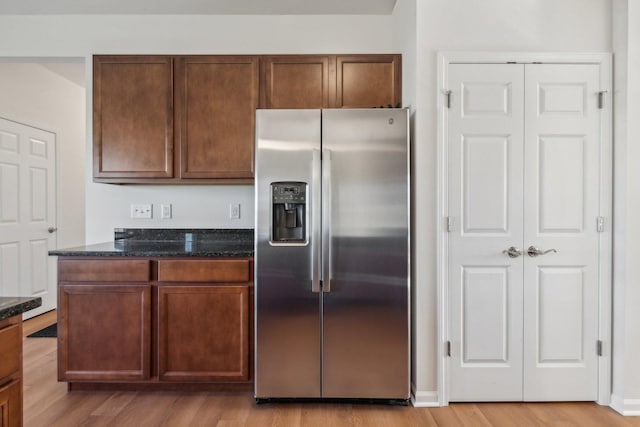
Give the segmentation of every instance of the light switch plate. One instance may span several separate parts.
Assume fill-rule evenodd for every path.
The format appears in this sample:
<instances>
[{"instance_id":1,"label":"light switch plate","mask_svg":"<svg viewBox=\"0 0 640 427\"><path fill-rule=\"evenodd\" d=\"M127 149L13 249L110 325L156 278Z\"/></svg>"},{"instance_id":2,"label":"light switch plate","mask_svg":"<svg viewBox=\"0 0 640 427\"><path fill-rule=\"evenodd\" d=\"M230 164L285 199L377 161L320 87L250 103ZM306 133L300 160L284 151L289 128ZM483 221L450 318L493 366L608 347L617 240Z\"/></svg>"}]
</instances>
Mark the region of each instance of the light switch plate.
<instances>
[{"instance_id":1,"label":"light switch plate","mask_svg":"<svg viewBox=\"0 0 640 427\"><path fill-rule=\"evenodd\" d=\"M161 219L168 219L172 218L172 205L170 204L162 204L161 207Z\"/></svg>"},{"instance_id":2,"label":"light switch plate","mask_svg":"<svg viewBox=\"0 0 640 427\"><path fill-rule=\"evenodd\" d=\"M240 204L230 204L229 207L229 218L232 219L240 219Z\"/></svg>"},{"instance_id":3,"label":"light switch plate","mask_svg":"<svg viewBox=\"0 0 640 427\"><path fill-rule=\"evenodd\" d=\"M131 204L131 218L138 219L152 219L152 204Z\"/></svg>"}]
</instances>

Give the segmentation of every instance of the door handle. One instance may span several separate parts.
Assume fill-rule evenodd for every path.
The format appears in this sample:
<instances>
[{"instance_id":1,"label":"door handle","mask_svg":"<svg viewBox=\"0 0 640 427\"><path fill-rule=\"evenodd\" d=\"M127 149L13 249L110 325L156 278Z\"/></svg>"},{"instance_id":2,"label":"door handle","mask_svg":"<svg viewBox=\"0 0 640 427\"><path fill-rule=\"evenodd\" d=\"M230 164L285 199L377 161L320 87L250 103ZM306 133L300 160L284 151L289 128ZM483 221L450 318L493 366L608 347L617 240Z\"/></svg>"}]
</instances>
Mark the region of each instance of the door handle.
<instances>
[{"instance_id":1,"label":"door handle","mask_svg":"<svg viewBox=\"0 0 640 427\"><path fill-rule=\"evenodd\" d=\"M49 226L47 230L49 233L53 233L58 230L56 229L58 228L51 226Z\"/></svg>"},{"instance_id":2,"label":"door handle","mask_svg":"<svg viewBox=\"0 0 640 427\"><path fill-rule=\"evenodd\" d=\"M323 149L322 158L323 165L322 178L323 203L322 222L322 262L323 266L322 277L322 291L325 293L331 292L331 277L332 269L331 260L332 252L331 254L332 226L331 222L332 204L331 171L332 152L328 149Z\"/></svg>"},{"instance_id":3,"label":"door handle","mask_svg":"<svg viewBox=\"0 0 640 427\"><path fill-rule=\"evenodd\" d=\"M552 248L553 249L544 250L544 251L534 246L530 246L527 250L527 254L531 257L535 257L553 252L553 253L557 253L557 250Z\"/></svg>"},{"instance_id":4,"label":"door handle","mask_svg":"<svg viewBox=\"0 0 640 427\"><path fill-rule=\"evenodd\" d=\"M507 249L502 251L503 254L507 254L510 258L516 258L522 255L524 253L517 248L518 247L512 246Z\"/></svg>"},{"instance_id":5,"label":"door handle","mask_svg":"<svg viewBox=\"0 0 640 427\"><path fill-rule=\"evenodd\" d=\"M312 163L311 167L312 173L312 185L309 191L311 196L308 203L310 210L308 217L310 221L311 231L311 250L312 292L317 293L321 292L320 277L320 252L321 248L320 225L321 220L320 199L321 175L320 166L321 168L320 152L319 148L312 151Z\"/></svg>"}]
</instances>

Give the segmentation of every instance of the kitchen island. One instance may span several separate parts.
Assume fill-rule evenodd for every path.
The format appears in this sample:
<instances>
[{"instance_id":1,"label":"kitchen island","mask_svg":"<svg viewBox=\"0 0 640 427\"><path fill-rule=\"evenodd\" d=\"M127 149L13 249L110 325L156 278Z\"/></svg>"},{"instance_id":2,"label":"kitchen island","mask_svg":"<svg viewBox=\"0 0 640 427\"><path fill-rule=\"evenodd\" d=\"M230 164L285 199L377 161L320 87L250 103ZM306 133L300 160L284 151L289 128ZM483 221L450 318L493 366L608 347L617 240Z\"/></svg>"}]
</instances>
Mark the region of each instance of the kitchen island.
<instances>
[{"instance_id":1,"label":"kitchen island","mask_svg":"<svg viewBox=\"0 0 640 427\"><path fill-rule=\"evenodd\" d=\"M53 251L49 253L58 257L58 380L68 382L70 390L104 389L119 390L252 390L253 383L253 230L171 230L126 229L116 230L114 242Z\"/></svg>"},{"instance_id":2,"label":"kitchen island","mask_svg":"<svg viewBox=\"0 0 640 427\"><path fill-rule=\"evenodd\" d=\"M17 427L22 426L22 402L23 398L22 373L23 369L22 356L22 313L41 306L42 302L41 297L0 297L0 425L10 427Z\"/></svg>"}]
</instances>

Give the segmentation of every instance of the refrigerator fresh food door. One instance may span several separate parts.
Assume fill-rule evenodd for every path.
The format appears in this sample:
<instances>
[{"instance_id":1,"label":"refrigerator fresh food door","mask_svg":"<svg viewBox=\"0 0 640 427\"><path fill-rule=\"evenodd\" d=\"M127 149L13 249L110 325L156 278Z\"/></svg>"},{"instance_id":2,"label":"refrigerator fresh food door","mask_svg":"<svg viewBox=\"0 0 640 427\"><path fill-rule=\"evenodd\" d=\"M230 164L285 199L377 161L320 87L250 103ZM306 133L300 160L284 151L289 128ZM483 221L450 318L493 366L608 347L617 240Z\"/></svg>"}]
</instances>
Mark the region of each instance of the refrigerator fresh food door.
<instances>
[{"instance_id":1,"label":"refrigerator fresh food door","mask_svg":"<svg viewBox=\"0 0 640 427\"><path fill-rule=\"evenodd\" d=\"M327 398L362 398L409 399L409 291L408 232L409 228L408 181L408 111L404 109L358 109L354 110L323 110L322 126L323 144L323 216L322 273L323 284L322 397Z\"/></svg>"},{"instance_id":2,"label":"refrigerator fresh food door","mask_svg":"<svg viewBox=\"0 0 640 427\"><path fill-rule=\"evenodd\" d=\"M255 291L256 295L255 320L256 347L255 398L312 398L321 396L320 349L320 290L319 273L320 179L320 155L321 119L320 110L256 110L256 202Z\"/></svg>"}]
</instances>

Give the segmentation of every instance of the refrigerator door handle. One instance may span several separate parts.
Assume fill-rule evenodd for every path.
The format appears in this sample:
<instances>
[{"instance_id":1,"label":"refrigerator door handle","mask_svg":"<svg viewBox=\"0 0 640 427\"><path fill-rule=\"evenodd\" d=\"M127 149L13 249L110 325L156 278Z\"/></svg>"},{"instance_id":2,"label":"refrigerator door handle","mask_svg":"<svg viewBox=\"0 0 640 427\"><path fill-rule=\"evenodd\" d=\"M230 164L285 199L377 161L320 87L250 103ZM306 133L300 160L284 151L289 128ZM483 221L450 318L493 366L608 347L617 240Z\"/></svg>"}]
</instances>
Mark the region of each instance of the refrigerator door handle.
<instances>
[{"instance_id":1,"label":"refrigerator door handle","mask_svg":"<svg viewBox=\"0 0 640 427\"><path fill-rule=\"evenodd\" d=\"M319 149L313 149L312 154L312 163L311 167L312 173L312 179L310 205L310 211L311 239L311 252L312 292L317 293L321 292L320 277L320 251L321 235L320 230L321 226L320 222L321 216L321 190L321 161Z\"/></svg>"},{"instance_id":2,"label":"refrigerator door handle","mask_svg":"<svg viewBox=\"0 0 640 427\"><path fill-rule=\"evenodd\" d=\"M331 150L327 149L323 149L322 161L323 165L322 170L322 189L323 195L322 228L322 263L323 267L322 276L322 291L327 293L331 291L331 242L332 234L331 225L332 203L331 172Z\"/></svg>"}]
</instances>

